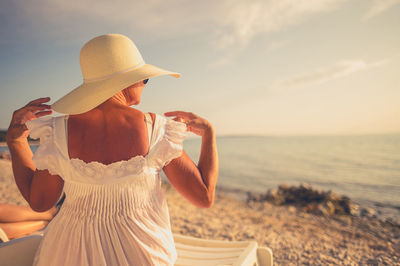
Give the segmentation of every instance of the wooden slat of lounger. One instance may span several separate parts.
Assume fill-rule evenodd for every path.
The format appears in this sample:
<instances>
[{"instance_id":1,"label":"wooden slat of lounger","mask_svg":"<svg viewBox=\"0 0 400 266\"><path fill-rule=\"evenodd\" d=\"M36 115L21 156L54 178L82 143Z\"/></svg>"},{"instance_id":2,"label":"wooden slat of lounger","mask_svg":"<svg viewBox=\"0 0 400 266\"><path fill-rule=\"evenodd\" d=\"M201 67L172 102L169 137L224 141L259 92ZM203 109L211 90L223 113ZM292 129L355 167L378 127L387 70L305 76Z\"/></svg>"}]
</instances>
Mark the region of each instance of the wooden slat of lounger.
<instances>
[{"instance_id":1,"label":"wooden slat of lounger","mask_svg":"<svg viewBox=\"0 0 400 266\"><path fill-rule=\"evenodd\" d=\"M251 241L247 248L243 251L237 261L235 261L234 265L252 265L254 261L255 263L257 260L257 246L258 248L257 242L253 241Z\"/></svg>"},{"instance_id":2,"label":"wooden slat of lounger","mask_svg":"<svg viewBox=\"0 0 400 266\"><path fill-rule=\"evenodd\" d=\"M238 248L224 247L226 248L216 247L205 247L199 246L187 245L180 243L175 243L176 248L179 250L192 250L195 246L196 250L201 251L212 253L229 252L243 251L246 248L244 247Z\"/></svg>"},{"instance_id":3,"label":"wooden slat of lounger","mask_svg":"<svg viewBox=\"0 0 400 266\"><path fill-rule=\"evenodd\" d=\"M257 260L257 243L254 241L239 241L233 242L217 240L212 240L202 239L178 235L174 235L175 243L178 254L178 258L175 265L191 265L195 266L206 265L223 265L240 266L244 265L251 266L255 264ZM215 252L217 248L219 252Z\"/></svg>"},{"instance_id":4,"label":"wooden slat of lounger","mask_svg":"<svg viewBox=\"0 0 400 266\"><path fill-rule=\"evenodd\" d=\"M236 258L232 259L220 259L210 260L206 260L194 259L196 260L184 259L178 258L175 264L173 265L178 266L207 266L216 265L220 266L225 265L233 265L233 264L236 260Z\"/></svg>"},{"instance_id":5,"label":"wooden slat of lounger","mask_svg":"<svg viewBox=\"0 0 400 266\"><path fill-rule=\"evenodd\" d=\"M232 241L232 242L224 240L213 240L203 239L185 236L179 235L174 234L174 238L176 243L181 243L189 245L201 246L206 247L223 247L242 248L246 248L249 244L250 243L255 241Z\"/></svg>"},{"instance_id":6,"label":"wooden slat of lounger","mask_svg":"<svg viewBox=\"0 0 400 266\"><path fill-rule=\"evenodd\" d=\"M255 243L251 243L244 249L237 250L233 252L208 253L203 250L197 250L197 247L194 247L190 250L178 250L178 258L182 259L186 261L191 260L189 261L215 262L215 260L225 263L230 260L235 263L232 265L252 265L252 262L255 262L257 258L256 257L257 244ZM229 251L228 247L225 251Z\"/></svg>"},{"instance_id":7,"label":"wooden slat of lounger","mask_svg":"<svg viewBox=\"0 0 400 266\"><path fill-rule=\"evenodd\" d=\"M178 250L178 256L181 258L191 259L198 258L210 259L215 258L213 259L232 258L239 258L243 251L238 252L222 253L212 253L198 252L195 250L190 251L186 251Z\"/></svg>"}]
</instances>

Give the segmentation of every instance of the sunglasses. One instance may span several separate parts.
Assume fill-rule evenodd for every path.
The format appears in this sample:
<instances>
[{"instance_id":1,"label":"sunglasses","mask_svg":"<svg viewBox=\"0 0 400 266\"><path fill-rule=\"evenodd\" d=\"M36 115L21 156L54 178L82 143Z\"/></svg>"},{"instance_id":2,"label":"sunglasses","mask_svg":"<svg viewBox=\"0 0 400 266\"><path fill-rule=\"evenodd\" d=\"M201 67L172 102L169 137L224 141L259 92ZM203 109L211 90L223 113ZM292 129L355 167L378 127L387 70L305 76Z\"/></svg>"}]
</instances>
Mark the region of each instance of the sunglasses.
<instances>
[{"instance_id":1,"label":"sunglasses","mask_svg":"<svg viewBox=\"0 0 400 266\"><path fill-rule=\"evenodd\" d=\"M143 80L143 83L146 84L148 84L146 83L150 80L148 79Z\"/></svg>"}]
</instances>

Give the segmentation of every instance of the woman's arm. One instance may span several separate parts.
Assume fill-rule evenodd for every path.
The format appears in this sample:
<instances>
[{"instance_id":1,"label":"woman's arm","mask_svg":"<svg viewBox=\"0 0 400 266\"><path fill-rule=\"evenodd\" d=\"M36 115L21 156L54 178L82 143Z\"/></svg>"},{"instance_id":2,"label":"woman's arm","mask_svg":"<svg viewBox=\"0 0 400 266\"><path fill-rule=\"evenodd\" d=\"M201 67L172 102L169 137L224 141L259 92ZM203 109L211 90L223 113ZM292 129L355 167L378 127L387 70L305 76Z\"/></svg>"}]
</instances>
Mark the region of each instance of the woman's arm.
<instances>
[{"instance_id":1,"label":"woman's arm","mask_svg":"<svg viewBox=\"0 0 400 266\"><path fill-rule=\"evenodd\" d=\"M45 212L39 212L33 211L30 207L26 206L13 205L9 204L0 204L0 223L8 223L28 221L46 220L50 221L54 216L58 209L55 207Z\"/></svg>"},{"instance_id":2,"label":"woman's arm","mask_svg":"<svg viewBox=\"0 0 400 266\"><path fill-rule=\"evenodd\" d=\"M9 223L1 223L0 221L0 228L5 232L7 236L10 240L28 235L41 229L46 226L49 222L50 221L44 220L38 220L36 221L28 221Z\"/></svg>"},{"instance_id":3,"label":"woman's arm","mask_svg":"<svg viewBox=\"0 0 400 266\"><path fill-rule=\"evenodd\" d=\"M194 114L180 111L170 112L164 114L167 116L175 116L176 121L184 122L187 126L187 130L192 132L202 137L201 151L197 167L195 164L183 150L181 156L173 160L166 166L163 169L167 177L173 186L186 198L192 203L198 207L203 208L207 208L211 207L214 201L215 193L215 188L218 177L218 155L217 151L215 131L212 125L206 120Z\"/></svg>"},{"instance_id":4,"label":"woman's arm","mask_svg":"<svg viewBox=\"0 0 400 266\"><path fill-rule=\"evenodd\" d=\"M27 139L29 132L25 124L26 122L53 113L49 110L51 105L43 104L51 99L47 98L40 98L32 101L25 106L15 111L6 135L7 144L11 155L12 167L15 181L22 195L29 204L32 209L36 211L45 211L54 206L62 192L63 182L59 176L53 176L46 170L37 170L32 159L33 155L29 146Z\"/></svg>"}]
</instances>

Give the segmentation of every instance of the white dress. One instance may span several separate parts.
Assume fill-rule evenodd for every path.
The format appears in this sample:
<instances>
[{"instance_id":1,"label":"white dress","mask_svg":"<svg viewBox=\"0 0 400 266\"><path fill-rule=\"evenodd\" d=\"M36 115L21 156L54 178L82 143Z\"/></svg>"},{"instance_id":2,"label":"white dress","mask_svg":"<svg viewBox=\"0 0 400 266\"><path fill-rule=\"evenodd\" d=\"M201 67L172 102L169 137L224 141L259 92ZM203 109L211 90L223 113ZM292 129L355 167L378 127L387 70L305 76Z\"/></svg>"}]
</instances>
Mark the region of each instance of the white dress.
<instances>
[{"instance_id":1,"label":"white dress","mask_svg":"<svg viewBox=\"0 0 400 266\"><path fill-rule=\"evenodd\" d=\"M165 165L182 154L182 143L186 135L186 125L156 114L153 132L149 131L149 153L145 156L136 156L128 160L120 161L107 165L97 162L86 163L78 158L69 159L67 139L67 126L68 115L55 117L46 116L26 123L32 138L40 138L40 145L32 158L37 169L48 169L50 173L59 175L64 181L64 190L66 198L59 212L46 228L44 236L35 256L34 265L119 265L173 265L178 258L171 230L168 207L161 188L160 172ZM150 115L146 114L147 126L151 129Z\"/></svg>"}]
</instances>

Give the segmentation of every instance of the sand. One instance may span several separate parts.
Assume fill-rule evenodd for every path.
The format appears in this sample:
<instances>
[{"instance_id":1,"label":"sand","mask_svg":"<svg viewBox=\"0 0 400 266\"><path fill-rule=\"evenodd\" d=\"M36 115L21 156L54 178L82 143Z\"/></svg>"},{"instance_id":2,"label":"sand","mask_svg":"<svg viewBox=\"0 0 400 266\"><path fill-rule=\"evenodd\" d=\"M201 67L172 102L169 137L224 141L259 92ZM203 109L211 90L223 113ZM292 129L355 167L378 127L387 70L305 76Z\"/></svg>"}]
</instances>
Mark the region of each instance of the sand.
<instances>
[{"instance_id":1,"label":"sand","mask_svg":"<svg viewBox=\"0 0 400 266\"><path fill-rule=\"evenodd\" d=\"M181 234L209 239L232 240L256 240L260 246L268 246L273 250L275 265L400 265L400 226L394 222L381 221L377 218L345 216L330 217L318 216L301 211L292 206L276 206L266 202L252 202L248 204L243 200L220 188L217 189L215 203L210 209L199 209L189 203L168 184L163 185L170 212L172 231ZM10 203L22 205L27 205L18 190L12 177L11 164L9 160L0 160L0 203Z\"/></svg>"}]
</instances>

